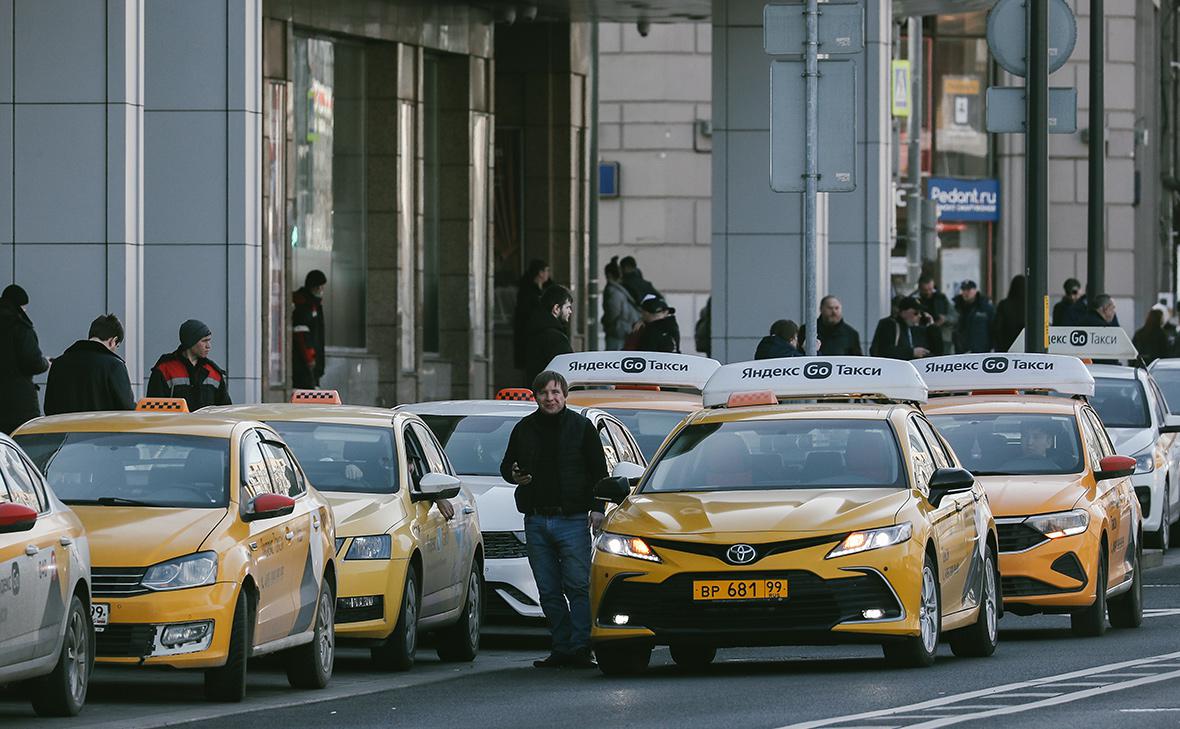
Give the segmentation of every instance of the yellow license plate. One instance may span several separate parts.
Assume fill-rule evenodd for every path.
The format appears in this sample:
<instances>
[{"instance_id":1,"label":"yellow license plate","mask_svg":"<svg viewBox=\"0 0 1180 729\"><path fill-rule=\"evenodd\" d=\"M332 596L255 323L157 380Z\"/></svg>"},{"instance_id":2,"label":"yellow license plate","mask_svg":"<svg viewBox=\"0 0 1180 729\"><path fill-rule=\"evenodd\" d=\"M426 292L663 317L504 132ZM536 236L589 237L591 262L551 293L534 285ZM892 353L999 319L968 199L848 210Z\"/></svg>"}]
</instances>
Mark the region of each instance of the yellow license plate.
<instances>
[{"instance_id":1,"label":"yellow license plate","mask_svg":"<svg viewBox=\"0 0 1180 729\"><path fill-rule=\"evenodd\" d=\"M693 582L693 599L699 601L722 600L771 600L787 598L788 589L787 580L758 578L742 580L697 580Z\"/></svg>"}]
</instances>

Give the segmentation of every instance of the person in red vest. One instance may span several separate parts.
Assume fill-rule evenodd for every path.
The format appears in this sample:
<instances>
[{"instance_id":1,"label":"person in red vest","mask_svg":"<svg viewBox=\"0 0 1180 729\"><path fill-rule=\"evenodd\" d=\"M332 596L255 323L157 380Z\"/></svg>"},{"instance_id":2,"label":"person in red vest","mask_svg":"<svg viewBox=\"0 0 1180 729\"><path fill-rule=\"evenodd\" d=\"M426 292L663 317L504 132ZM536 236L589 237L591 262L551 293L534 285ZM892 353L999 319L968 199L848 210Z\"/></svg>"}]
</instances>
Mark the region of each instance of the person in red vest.
<instances>
[{"instance_id":1,"label":"person in red vest","mask_svg":"<svg viewBox=\"0 0 1180 729\"><path fill-rule=\"evenodd\" d=\"M191 412L206 406L232 404L228 391L228 374L208 357L212 344L212 333L208 326L199 320L189 319L182 324L179 331L180 345L176 351L161 356L151 371L146 393L147 397L169 397L185 399Z\"/></svg>"}]
</instances>

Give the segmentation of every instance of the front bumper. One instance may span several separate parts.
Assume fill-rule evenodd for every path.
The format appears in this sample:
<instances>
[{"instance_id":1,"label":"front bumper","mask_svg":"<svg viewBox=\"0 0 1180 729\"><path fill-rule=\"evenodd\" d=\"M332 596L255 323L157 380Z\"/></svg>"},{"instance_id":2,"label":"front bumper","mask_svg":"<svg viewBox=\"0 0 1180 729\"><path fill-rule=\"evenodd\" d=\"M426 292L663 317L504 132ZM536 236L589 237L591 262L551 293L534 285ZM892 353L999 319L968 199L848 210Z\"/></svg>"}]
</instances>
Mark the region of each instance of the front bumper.
<instances>
[{"instance_id":1,"label":"front bumper","mask_svg":"<svg viewBox=\"0 0 1180 729\"><path fill-rule=\"evenodd\" d=\"M486 614L489 620L518 618L543 619L544 615L539 602L539 594L531 568L526 557L495 559L490 558L485 561L484 576L488 599L485 603Z\"/></svg>"},{"instance_id":2,"label":"front bumper","mask_svg":"<svg viewBox=\"0 0 1180 729\"><path fill-rule=\"evenodd\" d=\"M997 519L1000 542L999 568L1001 573L1001 587L1005 608L1017 613L1052 612L1059 609L1091 606L1096 596L1095 576L1100 546L1100 527L1093 521L1087 531L1077 535L1048 540L1033 530L1008 519Z\"/></svg>"},{"instance_id":3,"label":"front bumper","mask_svg":"<svg viewBox=\"0 0 1180 729\"><path fill-rule=\"evenodd\" d=\"M355 639L377 641L385 639L392 633L400 614L409 559L371 560L349 560L341 559L336 562L339 572L339 581L335 620L335 632L339 639L346 641ZM373 604L362 607L351 607L351 598L373 598Z\"/></svg>"},{"instance_id":4,"label":"front bumper","mask_svg":"<svg viewBox=\"0 0 1180 729\"><path fill-rule=\"evenodd\" d=\"M208 586L122 597L93 597L92 603L110 605L109 624L100 630L96 629L96 660L100 663L158 665L179 668L210 668L224 665L227 658L232 622L239 587L236 583L220 582ZM211 634L199 641L179 646L164 646L161 641L165 629L171 625L212 621Z\"/></svg>"},{"instance_id":5,"label":"front bumper","mask_svg":"<svg viewBox=\"0 0 1180 729\"><path fill-rule=\"evenodd\" d=\"M1162 469L1156 469L1151 472L1132 476L1131 481L1137 497L1142 507L1143 521L1143 532L1148 533L1158 531L1162 520L1166 486L1166 475Z\"/></svg>"}]
</instances>

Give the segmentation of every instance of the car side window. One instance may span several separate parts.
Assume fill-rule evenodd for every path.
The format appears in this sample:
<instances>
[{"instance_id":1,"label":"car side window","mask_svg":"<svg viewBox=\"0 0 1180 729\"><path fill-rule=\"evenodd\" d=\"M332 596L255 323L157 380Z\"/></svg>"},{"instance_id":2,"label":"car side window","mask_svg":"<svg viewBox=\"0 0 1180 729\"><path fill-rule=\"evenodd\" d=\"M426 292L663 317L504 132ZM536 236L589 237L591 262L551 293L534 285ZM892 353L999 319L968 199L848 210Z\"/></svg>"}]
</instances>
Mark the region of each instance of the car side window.
<instances>
[{"instance_id":1,"label":"car side window","mask_svg":"<svg viewBox=\"0 0 1180 729\"><path fill-rule=\"evenodd\" d=\"M935 464L937 468L948 468L954 465L953 459L946 450L944 445L929 422L921 418L916 418L916 422L919 430L922 434L930 449Z\"/></svg>"},{"instance_id":2,"label":"car side window","mask_svg":"<svg viewBox=\"0 0 1180 729\"><path fill-rule=\"evenodd\" d=\"M935 469L933 457L913 418L907 421L907 435L910 445L910 454L915 481L921 488L928 485L929 480Z\"/></svg>"},{"instance_id":3,"label":"car side window","mask_svg":"<svg viewBox=\"0 0 1180 729\"><path fill-rule=\"evenodd\" d=\"M241 444L241 489L243 495L240 501L244 504L265 493L275 493L275 489L262 452L260 438L256 431L251 431L243 437Z\"/></svg>"},{"instance_id":4,"label":"car side window","mask_svg":"<svg viewBox=\"0 0 1180 729\"><path fill-rule=\"evenodd\" d=\"M1155 404L1157 416L1161 427L1166 424L1166 420L1168 412L1168 407L1164 396L1153 378L1149 378L1148 380Z\"/></svg>"},{"instance_id":5,"label":"car side window","mask_svg":"<svg viewBox=\"0 0 1180 729\"><path fill-rule=\"evenodd\" d=\"M450 475L451 471L449 464L443 452L438 446L434 436L430 430L414 422L411 427L431 472L447 475Z\"/></svg>"},{"instance_id":6,"label":"car side window","mask_svg":"<svg viewBox=\"0 0 1180 729\"><path fill-rule=\"evenodd\" d=\"M293 456L283 447L270 441L263 441L261 445L275 493L295 498L303 494L306 488L296 466Z\"/></svg>"},{"instance_id":7,"label":"car side window","mask_svg":"<svg viewBox=\"0 0 1180 729\"><path fill-rule=\"evenodd\" d=\"M637 453L637 449L634 447L626 433L620 425L612 421L607 420L605 423L616 445L617 454L620 461L629 462L638 465L642 465L641 460Z\"/></svg>"},{"instance_id":8,"label":"car side window","mask_svg":"<svg viewBox=\"0 0 1180 729\"><path fill-rule=\"evenodd\" d=\"M607 466L608 473L616 466L619 460L612 440L606 427L605 423L600 423L597 428L599 437L603 448Z\"/></svg>"},{"instance_id":9,"label":"car side window","mask_svg":"<svg viewBox=\"0 0 1180 729\"><path fill-rule=\"evenodd\" d=\"M2 469L0 469L0 504L13 502L9 492L9 490L6 484L6 479Z\"/></svg>"},{"instance_id":10,"label":"car side window","mask_svg":"<svg viewBox=\"0 0 1180 729\"><path fill-rule=\"evenodd\" d=\"M16 503L21 504L40 512L44 512L48 508L47 499L38 493L38 489L23 460L17 451L4 443L0 448L0 466L5 474L5 478L8 482L12 500Z\"/></svg>"},{"instance_id":11,"label":"car side window","mask_svg":"<svg viewBox=\"0 0 1180 729\"><path fill-rule=\"evenodd\" d=\"M1094 466L1096 469L1098 465L1097 461L1103 457L1116 454L1107 432L1095 411L1086 408L1083 412L1091 426L1092 434L1097 446Z\"/></svg>"},{"instance_id":12,"label":"car side window","mask_svg":"<svg viewBox=\"0 0 1180 729\"><path fill-rule=\"evenodd\" d=\"M403 434L404 436L407 460L407 467L410 477L413 490L420 490L420 483L422 478L429 470L428 462L416 437L410 427L406 427Z\"/></svg>"}]
</instances>

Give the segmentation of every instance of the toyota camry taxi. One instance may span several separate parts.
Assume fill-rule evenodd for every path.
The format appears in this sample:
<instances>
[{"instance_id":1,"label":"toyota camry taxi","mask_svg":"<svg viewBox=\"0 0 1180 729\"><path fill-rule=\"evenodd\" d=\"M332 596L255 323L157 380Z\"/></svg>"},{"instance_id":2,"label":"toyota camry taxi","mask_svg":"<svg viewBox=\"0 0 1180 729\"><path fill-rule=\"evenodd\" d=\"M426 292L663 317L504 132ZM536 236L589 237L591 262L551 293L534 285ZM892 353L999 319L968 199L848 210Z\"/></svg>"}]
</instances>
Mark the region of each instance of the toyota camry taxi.
<instances>
[{"instance_id":1,"label":"toyota camry taxi","mask_svg":"<svg viewBox=\"0 0 1180 729\"><path fill-rule=\"evenodd\" d=\"M621 421L637 441L646 459L650 460L670 432L683 418L701 407L701 389L721 364L716 360L699 356L670 353L630 351L607 351L566 354L555 357L547 368L563 375L570 387L568 404L602 409Z\"/></svg>"},{"instance_id":2,"label":"toyota camry taxi","mask_svg":"<svg viewBox=\"0 0 1180 729\"><path fill-rule=\"evenodd\" d=\"M1069 613L1075 634L1092 636L1104 634L1108 617L1115 627L1138 627L1142 618L1141 562L1143 535L1139 506L1129 478L1135 467L1134 459L1117 455L1099 416L1086 400L1094 391L1094 379L1080 359L1057 354L962 354L925 359L915 363L932 393L950 395L932 398L925 411L968 468L984 486L996 518L999 537L1001 585L1005 609L1017 614Z\"/></svg>"},{"instance_id":3,"label":"toyota camry taxi","mask_svg":"<svg viewBox=\"0 0 1180 729\"><path fill-rule=\"evenodd\" d=\"M473 496L458 480L440 445L421 419L411 413L378 408L340 405L336 391L296 391L292 403L210 407L200 411L228 417L261 421L278 431L306 469L309 479L331 504L337 527L335 548L339 582L335 622L340 640L369 647L373 662L380 668L405 671L414 663L419 631L434 631L437 654L444 660L472 661L478 652L482 611L483 548Z\"/></svg>"},{"instance_id":4,"label":"toyota camry taxi","mask_svg":"<svg viewBox=\"0 0 1180 729\"><path fill-rule=\"evenodd\" d=\"M703 665L712 661L718 647L856 642L881 644L888 659L899 665L931 665L941 636L947 635L956 654L988 656L996 649L999 606L995 560L997 536L985 493L916 406L927 398L925 385L909 362L871 358L832 357L764 360L721 366L703 389L705 408L677 426L633 492L626 480L604 479L597 496L621 504L607 519L596 543L591 576L592 638L600 669L609 674L642 671L655 644L668 645L677 664Z\"/></svg>"},{"instance_id":5,"label":"toyota camry taxi","mask_svg":"<svg viewBox=\"0 0 1180 729\"><path fill-rule=\"evenodd\" d=\"M205 693L211 700L240 701L244 696L248 658L284 650L284 664L292 687L323 688L331 678L334 656L333 614L336 572L333 555L333 517L327 502L308 484L297 461L275 431L261 423L187 412L107 412L41 417L20 427L14 436L65 503L71 506L87 530L92 560L92 612L98 662L205 670ZM168 402L186 411L183 400Z\"/></svg>"}]
</instances>

